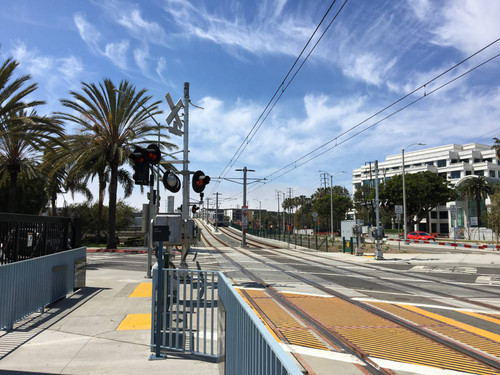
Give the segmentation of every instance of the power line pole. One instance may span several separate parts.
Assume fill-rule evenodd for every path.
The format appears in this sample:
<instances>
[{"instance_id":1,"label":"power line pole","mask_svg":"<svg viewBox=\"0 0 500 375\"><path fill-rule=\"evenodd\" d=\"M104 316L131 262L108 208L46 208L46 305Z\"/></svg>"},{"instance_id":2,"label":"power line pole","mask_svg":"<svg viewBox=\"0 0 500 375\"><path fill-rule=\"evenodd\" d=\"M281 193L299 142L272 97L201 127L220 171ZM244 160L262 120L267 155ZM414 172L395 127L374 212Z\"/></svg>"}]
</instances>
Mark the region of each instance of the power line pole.
<instances>
[{"instance_id":1,"label":"power line pole","mask_svg":"<svg viewBox=\"0 0 500 375\"><path fill-rule=\"evenodd\" d=\"M219 195L223 195L222 194L217 192L216 194L215 192L216 197L216 201L215 216L215 221L214 219L215 225L215 232L219 231L218 230L218 209L219 205L218 200Z\"/></svg>"},{"instance_id":2,"label":"power line pole","mask_svg":"<svg viewBox=\"0 0 500 375\"><path fill-rule=\"evenodd\" d=\"M378 167L378 162L376 159L375 164L375 194L376 216L376 250L374 256L376 260L383 260L383 254L381 248L380 241L382 237L382 229L380 225L380 215L379 194L379 190Z\"/></svg>"},{"instance_id":3,"label":"power line pole","mask_svg":"<svg viewBox=\"0 0 500 375\"><path fill-rule=\"evenodd\" d=\"M246 246L246 231L248 224L248 209L246 196L247 190L247 172L255 172L255 170L250 170L249 168L248 170L246 166L242 169L236 169L236 171L243 171L243 195L242 218L242 247Z\"/></svg>"}]
</instances>

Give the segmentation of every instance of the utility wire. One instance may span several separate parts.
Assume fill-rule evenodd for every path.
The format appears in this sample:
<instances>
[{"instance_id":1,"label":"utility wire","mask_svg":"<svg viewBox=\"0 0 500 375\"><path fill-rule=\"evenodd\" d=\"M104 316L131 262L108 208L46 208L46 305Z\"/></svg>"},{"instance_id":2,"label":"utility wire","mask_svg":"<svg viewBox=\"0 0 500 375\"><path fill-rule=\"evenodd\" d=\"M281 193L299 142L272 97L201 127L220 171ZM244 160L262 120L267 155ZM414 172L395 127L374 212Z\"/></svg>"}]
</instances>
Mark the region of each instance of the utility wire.
<instances>
[{"instance_id":1,"label":"utility wire","mask_svg":"<svg viewBox=\"0 0 500 375\"><path fill-rule=\"evenodd\" d=\"M292 78L285 88L282 89L287 79L290 75L302 56L314 37L327 16L336 2L336 0L333 0L329 7L307 42L278 87L266 106L249 132L233 156L220 174L223 179L234 165L253 137L260 128L262 124L267 118L279 99L295 77L298 71L294 74ZM299 66L299 71L302 66L323 36L326 31L326 29L307 56L303 63ZM281 88L281 93L275 103L274 103L270 109L271 104L276 97L280 90ZM221 180L218 180L212 191L216 190ZM348 0L346 0L342 6L342 9ZM331 24L333 21L327 26L327 31ZM335 15L335 19L340 11ZM269 112L265 115L268 108ZM256 128L260 121L260 125Z\"/></svg>"},{"instance_id":2,"label":"utility wire","mask_svg":"<svg viewBox=\"0 0 500 375\"><path fill-rule=\"evenodd\" d=\"M399 99L375 114L371 116L315 149L276 171L265 177L266 181L265 184L277 179L306 164L329 151L337 147L372 128L384 121L413 105L430 95L440 90L468 74L474 71L493 60L500 57L500 53L495 55L481 63L448 81L440 86L409 103L369 126L353 134L339 142L338 142L338 138L352 131L382 112L393 106L425 86L434 81L478 53L478 52L471 56L444 72L434 78L427 83L414 90L410 93ZM329 148L321 152L298 164L302 160L336 140L337 143ZM291 168L272 178L270 177L288 168ZM264 185L262 185L248 192L254 191ZM500 41L500 38L491 44L488 47L499 41ZM479 52L487 48L486 47L479 51Z\"/></svg>"}]
</instances>

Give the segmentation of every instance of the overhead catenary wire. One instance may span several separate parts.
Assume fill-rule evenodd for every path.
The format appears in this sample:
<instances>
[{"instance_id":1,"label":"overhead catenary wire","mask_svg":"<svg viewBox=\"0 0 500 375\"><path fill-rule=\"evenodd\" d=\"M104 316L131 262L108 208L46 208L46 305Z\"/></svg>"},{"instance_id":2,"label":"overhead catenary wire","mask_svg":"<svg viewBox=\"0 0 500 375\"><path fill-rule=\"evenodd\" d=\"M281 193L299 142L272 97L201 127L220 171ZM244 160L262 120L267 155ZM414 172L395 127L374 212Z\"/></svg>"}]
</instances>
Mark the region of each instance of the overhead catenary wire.
<instances>
[{"instance_id":1,"label":"overhead catenary wire","mask_svg":"<svg viewBox=\"0 0 500 375\"><path fill-rule=\"evenodd\" d=\"M297 70L293 75L289 82L285 85L286 81L292 72L316 34L319 29L335 4L337 0L333 0L328 9L325 13L307 42L287 73L271 98L251 129L221 173L220 178L214 186L213 185L212 191L216 190L221 181L229 172L260 128L267 118L279 100L304 64L335 19L346 4L348 0L345 0L343 4L329 24ZM280 96L276 97L281 90Z\"/></svg>"},{"instance_id":2,"label":"overhead catenary wire","mask_svg":"<svg viewBox=\"0 0 500 375\"><path fill-rule=\"evenodd\" d=\"M452 79L443 84L395 111L381 119L344 139L339 142L339 138L352 131L381 113L392 107L419 90L425 87L430 83L436 80L487 48L496 43L500 40L499 38L474 54L463 60L451 68L440 74L418 88L394 102L378 112L333 138L292 162L265 177L265 183L248 192L253 192L262 186L281 177L302 166L331 150L345 143L355 137L371 129L381 123L420 101L479 68L493 60L500 57L500 53L495 55ZM304 159L332 143L334 140L336 144L328 148L306 160L300 163L299 162ZM282 172L284 172L272 178L270 177Z\"/></svg>"}]
</instances>

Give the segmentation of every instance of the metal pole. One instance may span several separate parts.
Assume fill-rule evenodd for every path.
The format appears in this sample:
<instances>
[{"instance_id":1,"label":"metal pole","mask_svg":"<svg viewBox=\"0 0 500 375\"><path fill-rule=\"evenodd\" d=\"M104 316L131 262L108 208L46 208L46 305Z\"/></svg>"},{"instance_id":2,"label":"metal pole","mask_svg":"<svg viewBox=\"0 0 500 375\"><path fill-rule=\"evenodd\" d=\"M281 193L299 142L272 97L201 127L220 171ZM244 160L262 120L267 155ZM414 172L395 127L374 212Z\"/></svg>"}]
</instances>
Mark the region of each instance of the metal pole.
<instances>
[{"instance_id":1,"label":"metal pole","mask_svg":"<svg viewBox=\"0 0 500 375\"><path fill-rule=\"evenodd\" d=\"M243 197L242 216L243 214L243 207L246 206L246 198L247 178L247 167L244 167L243 170L244 175L243 178ZM242 246L246 246L246 228L242 228ZM242 225L243 223L243 217L242 219Z\"/></svg>"},{"instance_id":2,"label":"metal pole","mask_svg":"<svg viewBox=\"0 0 500 375\"><path fill-rule=\"evenodd\" d=\"M334 238L333 233L333 177L330 173L331 186L330 184L330 201L331 219L331 235L332 239Z\"/></svg>"},{"instance_id":3,"label":"metal pole","mask_svg":"<svg viewBox=\"0 0 500 375\"><path fill-rule=\"evenodd\" d=\"M151 278L152 258L153 241L152 238L152 228L151 223L154 218L154 204L153 200L154 190L154 176L150 174L150 197L149 201L148 232L148 241L147 264L147 271L146 278ZM153 168L151 168L152 173Z\"/></svg>"},{"instance_id":4,"label":"metal pole","mask_svg":"<svg viewBox=\"0 0 500 375\"><path fill-rule=\"evenodd\" d=\"M380 245L381 228L380 227L380 217L379 196L379 192L378 169L378 162L376 159L375 164L375 185L376 191L375 189L376 196L375 194L376 214L376 226L377 234L376 243L375 260L379 260L383 259L383 254Z\"/></svg>"},{"instance_id":5,"label":"metal pole","mask_svg":"<svg viewBox=\"0 0 500 375\"><path fill-rule=\"evenodd\" d=\"M184 235L182 252L181 257L180 268L187 268L186 258L189 250L188 230L189 208L189 189L190 185L189 180L190 175L188 167L189 165L189 137L188 139L189 131L189 82L184 82L184 132L183 169L182 173L183 177L183 193L182 216L184 230L183 231Z\"/></svg>"},{"instance_id":6,"label":"metal pole","mask_svg":"<svg viewBox=\"0 0 500 375\"><path fill-rule=\"evenodd\" d=\"M405 166L404 155L405 149L402 149L402 179L403 199L403 219L404 235L404 239L406 242L407 232L407 221L406 202L406 198L405 177Z\"/></svg>"},{"instance_id":7,"label":"metal pole","mask_svg":"<svg viewBox=\"0 0 500 375\"><path fill-rule=\"evenodd\" d=\"M160 353L161 347L161 342L162 302L162 281L163 263L162 259L163 247L163 241L159 241L158 249L157 278L156 312L155 342L155 355L150 355L150 360L161 359L165 359L166 355Z\"/></svg>"}]
</instances>

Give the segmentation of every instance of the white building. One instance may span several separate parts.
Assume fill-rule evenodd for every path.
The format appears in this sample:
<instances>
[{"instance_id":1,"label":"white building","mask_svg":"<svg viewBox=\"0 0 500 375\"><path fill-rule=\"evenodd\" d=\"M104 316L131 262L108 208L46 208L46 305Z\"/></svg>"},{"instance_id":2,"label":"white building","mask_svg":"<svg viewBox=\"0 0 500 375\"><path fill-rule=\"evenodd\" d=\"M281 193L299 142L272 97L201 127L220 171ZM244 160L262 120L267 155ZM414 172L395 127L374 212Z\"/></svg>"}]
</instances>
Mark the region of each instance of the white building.
<instances>
[{"instance_id":1,"label":"white building","mask_svg":"<svg viewBox=\"0 0 500 375\"><path fill-rule=\"evenodd\" d=\"M430 171L446 178L454 186L458 185L470 176L483 176L488 177L495 182L500 182L500 162L496 158L494 149L489 145L472 143L464 145L453 144L404 152L405 173L415 173ZM432 212L429 219L431 224L430 231L434 233L453 233L453 226L447 209L452 205L457 205L457 227L462 228L471 227L470 219L475 213L475 205L464 202L449 202L446 206L440 207ZM379 182L385 181L393 176L402 174L402 165L403 153L387 156L385 161L378 163L379 169ZM362 185L368 185L375 186L375 172L373 163L362 166L358 169L353 170L353 192ZM422 221L422 228L414 228L425 230L426 222Z\"/></svg>"}]
</instances>

